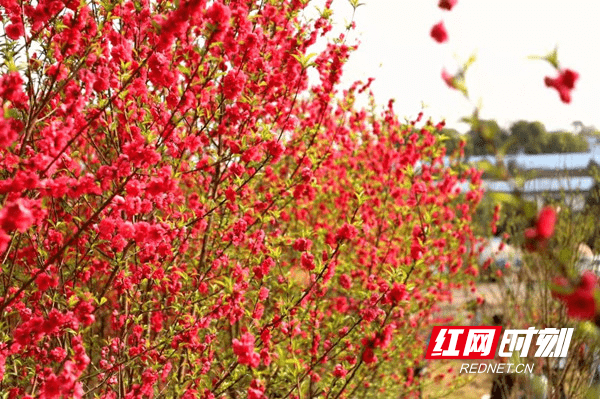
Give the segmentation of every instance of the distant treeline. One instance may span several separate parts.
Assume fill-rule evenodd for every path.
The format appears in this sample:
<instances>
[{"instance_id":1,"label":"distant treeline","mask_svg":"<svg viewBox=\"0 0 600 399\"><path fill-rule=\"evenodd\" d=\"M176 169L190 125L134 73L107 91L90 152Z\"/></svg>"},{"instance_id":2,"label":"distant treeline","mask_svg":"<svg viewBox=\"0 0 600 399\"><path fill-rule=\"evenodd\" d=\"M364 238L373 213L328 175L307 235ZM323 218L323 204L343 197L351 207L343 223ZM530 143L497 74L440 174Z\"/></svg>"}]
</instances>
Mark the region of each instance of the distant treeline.
<instances>
[{"instance_id":1,"label":"distant treeline","mask_svg":"<svg viewBox=\"0 0 600 399\"><path fill-rule=\"evenodd\" d=\"M446 142L447 154L452 153L458 146L461 139L466 139L465 156L491 155L499 151L505 154L515 154L522 151L526 154L545 154L552 153L585 152L589 150L589 145L584 135L576 135L569 132L547 132L543 124L538 122L519 121L511 125L508 131L501 128L495 120L484 120L479 123L478 129L470 131L465 134L461 134L454 129L444 129L443 133L449 138Z\"/></svg>"}]
</instances>

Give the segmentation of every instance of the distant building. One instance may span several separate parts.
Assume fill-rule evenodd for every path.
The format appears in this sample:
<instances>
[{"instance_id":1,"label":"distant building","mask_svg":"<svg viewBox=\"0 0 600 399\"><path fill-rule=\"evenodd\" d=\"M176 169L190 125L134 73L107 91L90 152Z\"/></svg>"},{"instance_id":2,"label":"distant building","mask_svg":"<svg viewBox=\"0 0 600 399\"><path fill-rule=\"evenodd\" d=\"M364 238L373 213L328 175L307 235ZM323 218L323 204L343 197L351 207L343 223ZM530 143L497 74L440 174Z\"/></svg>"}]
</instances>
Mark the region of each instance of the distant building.
<instances>
[{"instance_id":1,"label":"distant building","mask_svg":"<svg viewBox=\"0 0 600 399\"><path fill-rule=\"evenodd\" d=\"M538 170L543 177L533 179L525 181L521 190L527 200L536 201L541 207L545 197L560 199L564 196L566 205L575 210L580 210L584 207L588 192L592 189L595 183L594 178L590 176L582 176L582 172L592 164L600 165L600 146L597 142L590 140L590 151L581 153L542 154L528 155L523 153L508 155L504 158L505 165L515 166L522 170ZM514 181L502 181L484 180L483 187L489 192L495 192L508 193L513 192L516 186ZM491 156L484 157L471 157L468 161L472 163L485 160L495 164L495 159ZM568 177L569 172L577 171L578 176Z\"/></svg>"},{"instance_id":2,"label":"distant building","mask_svg":"<svg viewBox=\"0 0 600 399\"><path fill-rule=\"evenodd\" d=\"M547 197L558 200L564 197L565 205L575 210L582 210L586 202L587 194L592 188L595 182L593 178L588 176L572 177L540 178L525 181L522 190L524 199L530 201L534 201L538 203L538 208L542 207ZM514 191L514 182L484 180L483 185L484 189L488 192L494 192L509 193Z\"/></svg>"}]
</instances>

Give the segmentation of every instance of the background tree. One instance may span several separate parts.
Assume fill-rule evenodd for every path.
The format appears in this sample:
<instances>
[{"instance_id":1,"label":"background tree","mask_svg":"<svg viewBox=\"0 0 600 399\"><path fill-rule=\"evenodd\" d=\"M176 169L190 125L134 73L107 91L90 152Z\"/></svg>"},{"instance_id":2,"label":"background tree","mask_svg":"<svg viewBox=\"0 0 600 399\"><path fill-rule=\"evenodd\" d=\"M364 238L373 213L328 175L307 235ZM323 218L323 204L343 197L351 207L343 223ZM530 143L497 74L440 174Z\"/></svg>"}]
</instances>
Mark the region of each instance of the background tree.
<instances>
[{"instance_id":1,"label":"background tree","mask_svg":"<svg viewBox=\"0 0 600 399\"><path fill-rule=\"evenodd\" d=\"M543 124L539 122L518 121L511 126L509 131L501 129L495 120L481 120L475 129L470 130L467 134L462 135L454 129L444 129L444 134L449 138L446 142L447 153L450 153L458 147L458 142L462 139L466 140L465 156L494 155L494 148L506 154L516 154L522 151L527 154L585 152L589 150L588 136L566 132L547 132Z\"/></svg>"},{"instance_id":2,"label":"background tree","mask_svg":"<svg viewBox=\"0 0 600 399\"><path fill-rule=\"evenodd\" d=\"M517 152L522 149L527 154L539 154L543 152L543 149L546 145L548 138L546 130L543 124L539 122L518 121L510 126L510 134L515 140L514 144L510 147L511 152Z\"/></svg>"}]
</instances>

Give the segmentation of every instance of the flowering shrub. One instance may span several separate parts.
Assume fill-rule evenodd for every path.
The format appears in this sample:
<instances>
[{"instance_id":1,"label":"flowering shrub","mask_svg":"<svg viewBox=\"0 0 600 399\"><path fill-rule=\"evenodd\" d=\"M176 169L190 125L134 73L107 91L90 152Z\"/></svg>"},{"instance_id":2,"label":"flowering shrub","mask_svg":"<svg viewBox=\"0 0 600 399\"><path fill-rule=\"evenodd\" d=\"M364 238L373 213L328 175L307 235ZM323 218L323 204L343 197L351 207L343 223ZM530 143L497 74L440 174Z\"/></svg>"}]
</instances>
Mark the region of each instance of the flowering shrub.
<instances>
[{"instance_id":1,"label":"flowering shrub","mask_svg":"<svg viewBox=\"0 0 600 399\"><path fill-rule=\"evenodd\" d=\"M422 332L432 323L437 303L449 299L449 288L467 282L475 272L466 249L473 238L468 222L481 197L479 172L453 161L447 167L438 132L444 126L418 120L402 125L390 106L382 112L352 107L356 96L369 88L357 83L341 94L336 87L351 48L341 35L317 55L307 55L312 45L331 30L329 1L315 20L306 20L302 13L308 2L293 0L275 2L183 0L179 2L136 0L96 3L55 0L24 1L2 0L4 65L0 77L3 112L0 116L0 254L3 266L0 288L0 389L6 397L75 397L124 398L246 396L250 398L315 396L350 397L360 392L403 397L415 389L414 369L419 366L424 348ZM472 183L466 196L456 185L462 182ZM315 84L308 82L308 69L318 72Z\"/></svg>"},{"instance_id":2,"label":"flowering shrub","mask_svg":"<svg viewBox=\"0 0 600 399\"><path fill-rule=\"evenodd\" d=\"M581 243L587 241L595 226L594 219L586 212L576 211L561 203L560 208L557 203L544 206L538 214L528 215L528 206L522 206L521 216L512 216L502 227L513 234L504 233L503 240L514 246L522 246L519 265L511 265L495 286L488 288L487 297L491 301L481 308L488 314L482 317L484 324L496 319L503 327L511 329L544 328L574 328L574 333L569 345L568 356L564 358L554 357L546 358L536 357L533 349L524 354L515 351L509 361L534 365L534 371L530 376L514 375L519 384L513 388L498 375L494 385L500 385L508 392L521 385L528 395L533 395L537 385L543 386L544 394L570 398L590 398L598 388L598 355L600 350L598 334L597 300L599 292L596 275L584 267L589 267L581 258ZM497 214L502 213L502 218L506 217L504 207L496 207L492 223L497 223ZM529 228L521 227L530 224ZM500 358L500 362L507 360Z\"/></svg>"}]
</instances>

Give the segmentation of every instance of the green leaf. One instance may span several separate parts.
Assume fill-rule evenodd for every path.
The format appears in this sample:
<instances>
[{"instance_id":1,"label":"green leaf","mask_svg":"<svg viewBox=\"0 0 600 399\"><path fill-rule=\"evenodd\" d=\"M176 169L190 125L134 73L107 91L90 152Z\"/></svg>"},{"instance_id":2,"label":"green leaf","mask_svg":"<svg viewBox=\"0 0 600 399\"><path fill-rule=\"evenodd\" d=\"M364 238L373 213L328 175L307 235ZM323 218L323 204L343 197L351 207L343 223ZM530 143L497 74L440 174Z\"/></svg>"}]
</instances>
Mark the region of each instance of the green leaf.
<instances>
[{"instance_id":1,"label":"green leaf","mask_svg":"<svg viewBox=\"0 0 600 399\"><path fill-rule=\"evenodd\" d=\"M557 48L556 46L555 49L550 53L544 56L540 56L532 55L534 56L529 56L528 59L539 60L543 60L549 62L556 70L560 69L559 66Z\"/></svg>"},{"instance_id":2,"label":"green leaf","mask_svg":"<svg viewBox=\"0 0 600 399\"><path fill-rule=\"evenodd\" d=\"M79 298L75 295L71 295L73 296L70 296L67 303L70 308L75 306L79 301Z\"/></svg>"},{"instance_id":3,"label":"green leaf","mask_svg":"<svg viewBox=\"0 0 600 399\"><path fill-rule=\"evenodd\" d=\"M507 140L502 143L498 149L498 153L503 156L506 155L506 154L511 147L511 146L515 144L519 141L517 137L511 135Z\"/></svg>"},{"instance_id":4,"label":"green leaf","mask_svg":"<svg viewBox=\"0 0 600 399\"><path fill-rule=\"evenodd\" d=\"M437 136L437 141L441 143L445 141L450 140L451 138L445 134L441 134Z\"/></svg>"},{"instance_id":5,"label":"green leaf","mask_svg":"<svg viewBox=\"0 0 600 399\"><path fill-rule=\"evenodd\" d=\"M463 65L462 70L463 75L467 70L476 60L476 58L477 58L475 53L473 53Z\"/></svg>"},{"instance_id":6,"label":"green leaf","mask_svg":"<svg viewBox=\"0 0 600 399\"><path fill-rule=\"evenodd\" d=\"M464 77L455 77L453 80L453 85L455 89L459 91L467 98L469 97L468 92L468 91Z\"/></svg>"},{"instance_id":7,"label":"green leaf","mask_svg":"<svg viewBox=\"0 0 600 399\"><path fill-rule=\"evenodd\" d=\"M359 3L359 0L348 0L351 5L355 11L359 6L365 5L365 3Z\"/></svg>"},{"instance_id":8,"label":"green leaf","mask_svg":"<svg viewBox=\"0 0 600 399\"><path fill-rule=\"evenodd\" d=\"M560 250L558 257L561 263L565 265L570 263L573 254L570 248L565 247Z\"/></svg>"},{"instance_id":9,"label":"green leaf","mask_svg":"<svg viewBox=\"0 0 600 399\"><path fill-rule=\"evenodd\" d=\"M520 202L519 201L514 195L505 193L489 193L490 197L491 198L493 202L497 202L506 203L512 205L516 207L519 207Z\"/></svg>"},{"instance_id":10,"label":"green leaf","mask_svg":"<svg viewBox=\"0 0 600 399\"><path fill-rule=\"evenodd\" d=\"M525 202L523 205L523 210L526 218L529 219L533 219L537 214L537 205L533 202Z\"/></svg>"},{"instance_id":11,"label":"green leaf","mask_svg":"<svg viewBox=\"0 0 600 399\"><path fill-rule=\"evenodd\" d=\"M182 270L178 270L174 272L179 275L184 282L190 281L189 280L189 275L183 271Z\"/></svg>"},{"instance_id":12,"label":"green leaf","mask_svg":"<svg viewBox=\"0 0 600 399\"><path fill-rule=\"evenodd\" d=\"M488 161L484 160L485 161L480 161L476 163L475 167L478 169L482 170L492 178L498 179L502 179L503 175L502 176L502 172L499 168L492 164Z\"/></svg>"},{"instance_id":13,"label":"green leaf","mask_svg":"<svg viewBox=\"0 0 600 399\"><path fill-rule=\"evenodd\" d=\"M316 57L316 53L312 53L307 55L297 54L292 55L301 65L303 69L307 69L308 67L316 65L314 64L315 63L310 61L315 55Z\"/></svg>"},{"instance_id":14,"label":"green leaf","mask_svg":"<svg viewBox=\"0 0 600 399\"><path fill-rule=\"evenodd\" d=\"M191 72L189 68L184 65L178 65L178 68L181 73L187 76L190 76Z\"/></svg>"},{"instance_id":15,"label":"green leaf","mask_svg":"<svg viewBox=\"0 0 600 399\"><path fill-rule=\"evenodd\" d=\"M597 384L593 386L586 392L585 397L587 399L598 399L596 398L600 397L600 384Z\"/></svg>"}]
</instances>

